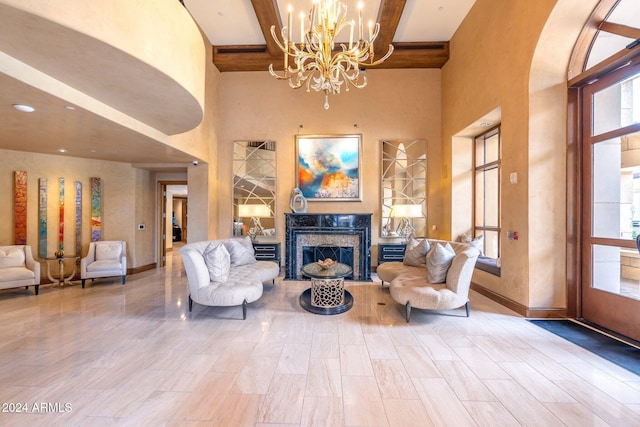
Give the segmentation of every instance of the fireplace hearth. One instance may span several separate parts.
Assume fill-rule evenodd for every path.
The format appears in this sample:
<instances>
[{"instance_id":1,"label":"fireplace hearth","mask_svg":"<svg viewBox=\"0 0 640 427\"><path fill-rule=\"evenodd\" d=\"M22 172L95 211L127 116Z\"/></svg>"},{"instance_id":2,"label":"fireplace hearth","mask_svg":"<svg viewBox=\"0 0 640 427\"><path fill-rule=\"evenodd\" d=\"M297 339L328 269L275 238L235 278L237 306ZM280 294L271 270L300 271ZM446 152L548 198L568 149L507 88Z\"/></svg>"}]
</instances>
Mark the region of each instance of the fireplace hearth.
<instances>
[{"instance_id":1,"label":"fireplace hearth","mask_svg":"<svg viewBox=\"0 0 640 427\"><path fill-rule=\"evenodd\" d=\"M340 262L350 265L353 270L353 280L371 280L370 265L371 235L371 214L302 214L286 213L285 266L285 279L294 280L302 279L300 271L303 265L308 262L314 262L317 256L327 258L326 253L337 253L341 258Z\"/></svg>"}]
</instances>

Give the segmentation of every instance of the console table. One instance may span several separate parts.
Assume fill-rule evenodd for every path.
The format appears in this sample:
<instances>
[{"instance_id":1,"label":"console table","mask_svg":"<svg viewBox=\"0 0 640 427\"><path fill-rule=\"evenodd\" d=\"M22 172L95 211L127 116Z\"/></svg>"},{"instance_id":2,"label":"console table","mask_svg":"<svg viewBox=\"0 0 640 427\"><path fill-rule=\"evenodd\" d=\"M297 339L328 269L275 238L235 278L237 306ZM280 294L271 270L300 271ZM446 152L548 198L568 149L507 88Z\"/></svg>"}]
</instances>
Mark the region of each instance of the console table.
<instances>
[{"instance_id":1,"label":"console table","mask_svg":"<svg viewBox=\"0 0 640 427\"><path fill-rule=\"evenodd\" d=\"M402 262L404 258L404 254L406 249L406 244L402 243L378 243L378 265L385 262L398 261Z\"/></svg>"}]
</instances>

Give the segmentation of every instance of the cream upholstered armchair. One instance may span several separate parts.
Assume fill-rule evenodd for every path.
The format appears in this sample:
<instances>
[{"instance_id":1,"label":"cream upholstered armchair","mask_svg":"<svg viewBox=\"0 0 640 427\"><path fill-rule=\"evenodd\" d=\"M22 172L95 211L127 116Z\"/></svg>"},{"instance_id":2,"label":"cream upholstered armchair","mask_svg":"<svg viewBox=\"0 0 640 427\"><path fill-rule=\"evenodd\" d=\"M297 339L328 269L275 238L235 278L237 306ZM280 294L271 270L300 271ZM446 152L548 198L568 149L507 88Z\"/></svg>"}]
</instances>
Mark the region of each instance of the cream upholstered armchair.
<instances>
[{"instance_id":1,"label":"cream upholstered armchair","mask_svg":"<svg viewBox=\"0 0 640 427\"><path fill-rule=\"evenodd\" d=\"M5 289L24 286L28 289L28 286L34 286L35 294L38 295L40 282L40 265L33 257L30 245L11 245L9 246L0 246L0 289Z\"/></svg>"},{"instance_id":2,"label":"cream upholstered armchair","mask_svg":"<svg viewBox=\"0 0 640 427\"><path fill-rule=\"evenodd\" d=\"M81 264L80 264L82 287L85 288L85 280L106 277L121 276L123 286L126 281L127 262L126 261L126 242L122 241L98 241L96 242L91 242L87 256L81 259Z\"/></svg>"}]
</instances>

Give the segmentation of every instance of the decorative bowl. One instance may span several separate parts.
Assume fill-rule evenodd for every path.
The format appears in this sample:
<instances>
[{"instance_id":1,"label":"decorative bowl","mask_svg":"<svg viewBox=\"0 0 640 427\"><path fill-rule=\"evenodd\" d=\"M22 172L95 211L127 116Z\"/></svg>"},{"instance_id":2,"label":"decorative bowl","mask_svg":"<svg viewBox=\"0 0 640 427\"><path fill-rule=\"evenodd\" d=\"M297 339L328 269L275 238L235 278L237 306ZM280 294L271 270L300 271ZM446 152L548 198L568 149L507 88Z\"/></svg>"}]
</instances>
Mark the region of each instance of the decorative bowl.
<instances>
[{"instance_id":1,"label":"decorative bowl","mask_svg":"<svg viewBox=\"0 0 640 427\"><path fill-rule=\"evenodd\" d=\"M317 263L322 269L326 269L330 268L336 264L338 262L327 257L327 259L323 260L318 260Z\"/></svg>"}]
</instances>

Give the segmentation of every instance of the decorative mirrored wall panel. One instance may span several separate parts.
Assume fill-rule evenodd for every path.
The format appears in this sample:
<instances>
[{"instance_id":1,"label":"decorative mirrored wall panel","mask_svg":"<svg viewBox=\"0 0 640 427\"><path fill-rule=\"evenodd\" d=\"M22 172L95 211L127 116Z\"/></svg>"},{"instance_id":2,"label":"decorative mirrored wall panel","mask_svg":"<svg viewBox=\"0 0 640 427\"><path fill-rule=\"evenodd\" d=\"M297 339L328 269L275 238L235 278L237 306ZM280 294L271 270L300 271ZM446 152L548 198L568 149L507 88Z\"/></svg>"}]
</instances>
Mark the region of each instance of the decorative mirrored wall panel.
<instances>
[{"instance_id":1,"label":"decorative mirrored wall panel","mask_svg":"<svg viewBox=\"0 0 640 427\"><path fill-rule=\"evenodd\" d=\"M427 223L426 219L427 205L427 181L426 142L422 140L399 140L397 141L382 141L382 174L381 203L382 207L381 224L381 237L393 238L400 237L406 237L412 234L416 237L427 237Z\"/></svg>"},{"instance_id":2,"label":"decorative mirrored wall panel","mask_svg":"<svg viewBox=\"0 0 640 427\"><path fill-rule=\"evenodd\" d=\"M234 145L233 166L233 236L249 235L253 237L276 235L275 215L276 209L275 199L276 191L276 141L236 141Z\"/></svg>"}]
</instances>

